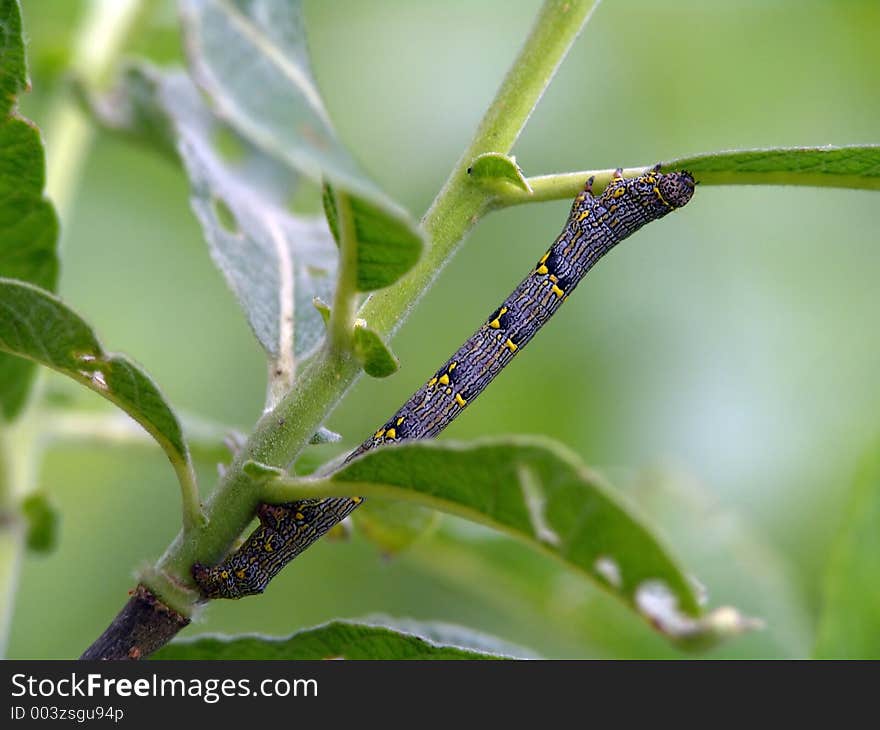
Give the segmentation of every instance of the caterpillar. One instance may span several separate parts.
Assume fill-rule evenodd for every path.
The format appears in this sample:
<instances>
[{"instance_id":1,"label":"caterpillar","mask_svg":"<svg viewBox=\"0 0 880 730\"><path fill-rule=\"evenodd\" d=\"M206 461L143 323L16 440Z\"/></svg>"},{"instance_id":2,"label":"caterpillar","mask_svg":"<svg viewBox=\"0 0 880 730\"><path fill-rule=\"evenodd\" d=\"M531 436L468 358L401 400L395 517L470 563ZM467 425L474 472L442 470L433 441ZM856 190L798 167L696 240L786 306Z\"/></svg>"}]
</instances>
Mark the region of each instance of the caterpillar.
<instances>
[{"instance_id":1,"label":"caterpillar","mask_svg":"<svg viewBox=\"0 0 880 730\"><path fill-rule=\"evenodd\" d=\"M601 195L593 196L591 177L576 198L561 234L523 280L481 326L383 426L346 457L346 462L372 449L390 443L434 437L455 419L489 384L548 321L596 262L617 244L643 226L686 204L692 196L696 182L688 172L661 173L659 165L636 178L624 179L620 168ZM262 504L258 510L259 525L236 552L216 567L195 564L191 571L204 599L237 598L260 593L282 568L361 504L362 497L305 499L280 505Z\"/></svg>"}]
</instances>

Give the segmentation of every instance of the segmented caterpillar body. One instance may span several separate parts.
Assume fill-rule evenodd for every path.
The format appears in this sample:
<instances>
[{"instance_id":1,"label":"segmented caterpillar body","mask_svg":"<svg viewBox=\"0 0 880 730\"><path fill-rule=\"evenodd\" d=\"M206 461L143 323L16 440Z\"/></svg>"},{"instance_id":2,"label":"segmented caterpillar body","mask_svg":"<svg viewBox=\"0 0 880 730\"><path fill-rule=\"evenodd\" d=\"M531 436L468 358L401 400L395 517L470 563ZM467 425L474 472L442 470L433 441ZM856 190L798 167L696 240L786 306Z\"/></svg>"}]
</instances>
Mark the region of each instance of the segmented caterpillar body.
<instances>
[{"instance_id":1,"label":"segmented caterpillar body","mask_svg":"<svg viewBox=\"0 0 880 730\"><path fill-rule=\"evenodd\" d=\"M659 167L632 179L624 179L619 172L599 197L591 194L592 178L575 199L568 219L559 237L518 286L459 349L381 428L347 457L346 462L382 444L435 437L474 400L552 316L593 265L615 245L645 225L688 203L696 184L688 172L660 173ZM219 565L211 568L196 564L192 573L205 598L236 598L259 593L283 567L363 502L362 497L303 500L281 505L261 505L258 514L261 523L240 548Z\"/></svg>"}]
</instances>

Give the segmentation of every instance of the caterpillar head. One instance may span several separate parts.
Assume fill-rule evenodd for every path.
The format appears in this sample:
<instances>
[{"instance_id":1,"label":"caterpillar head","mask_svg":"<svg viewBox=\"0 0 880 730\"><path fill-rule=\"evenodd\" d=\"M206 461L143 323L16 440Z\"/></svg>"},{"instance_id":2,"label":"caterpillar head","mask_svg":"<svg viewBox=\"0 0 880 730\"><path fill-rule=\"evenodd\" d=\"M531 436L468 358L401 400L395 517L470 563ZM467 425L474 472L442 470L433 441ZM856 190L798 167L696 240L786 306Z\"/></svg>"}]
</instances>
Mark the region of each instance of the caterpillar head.
<instances>
[{"instance_id":1,"label":"caterpillar head","mask_svg":"<svg viewBox=\"0 0 880 730\"><path fill-rule=\"evenodd\" d=\"M665 173L656 173L657 180L656 185L658 193L670 208L677 209L688 203L694 193L695 181L692 175L686 171Z\"/></svg>"}]
</instances>

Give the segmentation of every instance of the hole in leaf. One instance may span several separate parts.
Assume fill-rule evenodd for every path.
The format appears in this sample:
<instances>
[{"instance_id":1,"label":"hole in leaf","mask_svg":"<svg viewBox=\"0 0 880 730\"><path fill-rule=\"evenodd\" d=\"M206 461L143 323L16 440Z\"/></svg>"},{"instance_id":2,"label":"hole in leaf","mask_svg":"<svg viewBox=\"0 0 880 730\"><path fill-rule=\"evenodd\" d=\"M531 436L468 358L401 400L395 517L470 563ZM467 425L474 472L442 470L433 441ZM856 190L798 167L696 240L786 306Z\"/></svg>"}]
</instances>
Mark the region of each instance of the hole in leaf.
<instances>
[{"instance_id":1,"label":"hole in leaf","mask_svg":"<svg viewBox=\"0 0 880 730\"><path fill-rule=\"evenodd\" d=\"M215 214L221 226L228 232L234 235L240 235L240 228L237 220L234 214L228 205L222 199L215 197L212 201Z\"/></svg>"},{"instance_id":2,"label":"hole in leaf","mask_svg":"<svg viewBox=\"0 0 880 730\"><path fill-rule=\"evenodd\" d=\"M224 126L217 128L213 136L213 145L216 151L222 159L226 162L234 164L239 163L244 159L246 152L245 148L240 138L231 130Z\"/></svg>"}]
</instances>

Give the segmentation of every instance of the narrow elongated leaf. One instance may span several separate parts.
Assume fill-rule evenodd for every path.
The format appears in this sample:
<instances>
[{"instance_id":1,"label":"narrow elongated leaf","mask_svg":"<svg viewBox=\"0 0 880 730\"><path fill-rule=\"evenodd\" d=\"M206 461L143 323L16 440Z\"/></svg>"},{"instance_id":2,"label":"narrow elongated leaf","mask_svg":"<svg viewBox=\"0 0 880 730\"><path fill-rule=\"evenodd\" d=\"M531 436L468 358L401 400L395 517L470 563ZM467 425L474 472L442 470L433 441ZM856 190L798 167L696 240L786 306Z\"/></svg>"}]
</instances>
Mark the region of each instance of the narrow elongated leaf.
<instances>
[{"instance_id":1,"label":"narrow elongated leaf","mask_svg":"<svg viewBox=\"0 0 880 730\"><path fill-rule=\"evenodd\" d=\"M685 157L663 164L663 170L688 169L702 184L741 184L802 185L870 189L880 189L880 145L870 145L782 148L725 151Z\"/></svg>"},{"instance_id":2,"label":"narrow elongated leaf","mask_svg":"<svg viewBox=\"0 0 880 730\"><path fill-rule=\"evenodd\" d=\"M880 189L880 143L867 145L758 149L714 152L684 157L661 163L662 171L689 170L700 185L793 185L875 190ZM532 177L527 180L533 191L527 193L508 186L496 193L495 205L515 205L547 200L569 199L582 190L585 182L591 178L593 192L602 192L616 174L615 169L601 169ZM652 168L652 166L624 168L621 173L627 178L640 176Z\"/></svg>"},{"instance_id":3,"label":"narrow elongated leaf","mask_svg":"<svg viewBox=\"0 0 880 730\"><path fill-rule=\"evenodd\" d=\"M0 276L28 281L48 290L56 289L58 273L57 245L58 227L56 214L51 204L43 196L45 177L44 153L38 129L15 112L16 97L27 88L24 48L18 0L0 0ZM5 355L0 355L0 419L11 420L19 413L26 400L35 369L33 364Z\"/></svg>"},{"instance_id":4,"label":"narrow elongated leaf","mask_svg":"<svg viewBox=\"0 0 880 730\"><path fill-rule=\"evenodd\" d=\"M164 72L144 64L127 69L116 89L107 97L91 101L90 108L104 126L181 158L192 185L192 206L202 226L213 259L237 297L256 336L268 355L284 370L293 355L302 355L313 347L325 333L320 316L311 304L314 297L332 299L337 253L326 222L321 217L293 215L288 206L301 181L297 173L259 149L219 119L184 72Z\"/></svg>"},{"instance_id":5,"label":"narrow elongated leaf","mask_svg":"<svg viewBox=\"0 0 880 730\"><path fill-rule=\"evenodd\" d=\"M0 350L41 364L63 373L119 406L146 429L163 448L182 482L192 483L193 479L189 453L179 422L155 384L143 370L124 356L105 352L90 326L55 296L34 286L9 279L0 279Z\"/></svg>"},{"instance_id":6,"label":"narrow elongated leaf","mask_svg":"<svg viewBox=\"0 0 880 730\"><path fill-rule=\"evenodd\" d=\"M464 444L445 442L412 442L370 451L323 480L281 479L266 485L265 498L285 502L294 497L360 495L400 499L445 511L505 532L558 559L593 580L645 617L657 630L687 646L700 647L752 625L732 608L722 608L704 614L691 581L687 578L657 537L623 505L608 486L561 446L545 439L509 437Z\"/></svg>"},{"instance_id":7,"label":"narrow elongated leaf","mask_svg":"<svg viewBox=\"0 0 880 730\"><path fill-rule=\"evenodd\" d=\"M880 659L880 545L880 456L875 455L864 469L853 488L851 500L829 561L825 586L824 604L820 620L815 656L819 658L854 659Z\"/></svg>"},{"instance_id":8,"label":"narrow elongated leaf","mask_svg":"<svg viewBox=\"0 0 880 730\"><path fill-rule=\"evenodd\" d=\"M320 660L325 659L376 660L400 659L405 660L461 660L513 658L527 656L522 650L485 635L467 629L441 624L379 620L374 619L361 622L337 620L281 638L256 635L228 636L209 635L173 642L155 654L154 659Z\"/></svg>"},{"instance_id":9,"label":"narrow elongated leaf","mask_svg":"<svg viewBox=\"0 0 880 730\"><path fill-rule=\"evenodd\" d=\"M300 0L290 0L281 3L270 0L180 0L191 71L199 86L211 97L219 114L247 139L315 182L329 182L352 196L357 226L363 239L359 257L374 263L374 272L359 279L365 291L388 285L415 263L422 246L422 235L412 218L380 190L362 171L338 139L328 117L310 69Z\"/></svg>"}]
</instances>

